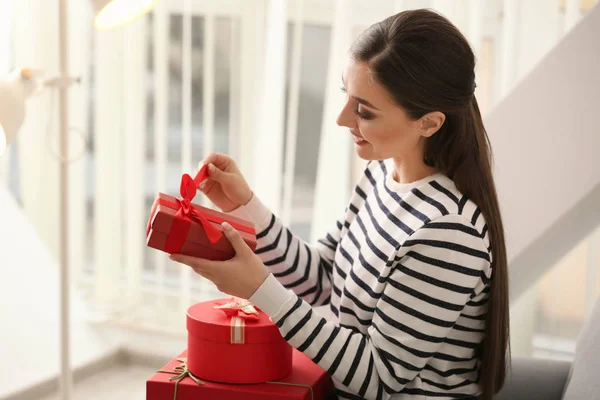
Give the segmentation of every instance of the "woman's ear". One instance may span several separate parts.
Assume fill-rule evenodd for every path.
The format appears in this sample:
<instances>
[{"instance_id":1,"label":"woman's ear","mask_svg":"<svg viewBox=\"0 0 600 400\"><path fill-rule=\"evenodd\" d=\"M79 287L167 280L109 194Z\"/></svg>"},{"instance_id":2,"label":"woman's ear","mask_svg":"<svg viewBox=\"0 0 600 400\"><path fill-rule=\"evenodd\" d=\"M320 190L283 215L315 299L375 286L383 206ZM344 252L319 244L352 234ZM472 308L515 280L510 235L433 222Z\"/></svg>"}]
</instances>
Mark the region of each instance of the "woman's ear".
<instances>
[{"instance_id":1,"label":"woman's ear","mask_svg":"<svg viewBox=\"0 0 600 400\"><path fill-rule=\"evenodd\" d=\"M420 126L421 136L429 138L434 134L441 128L444 123L446 118L444 113L438 111L434 111L424 115L420 120Z\"/></svg>"}]
</instances>

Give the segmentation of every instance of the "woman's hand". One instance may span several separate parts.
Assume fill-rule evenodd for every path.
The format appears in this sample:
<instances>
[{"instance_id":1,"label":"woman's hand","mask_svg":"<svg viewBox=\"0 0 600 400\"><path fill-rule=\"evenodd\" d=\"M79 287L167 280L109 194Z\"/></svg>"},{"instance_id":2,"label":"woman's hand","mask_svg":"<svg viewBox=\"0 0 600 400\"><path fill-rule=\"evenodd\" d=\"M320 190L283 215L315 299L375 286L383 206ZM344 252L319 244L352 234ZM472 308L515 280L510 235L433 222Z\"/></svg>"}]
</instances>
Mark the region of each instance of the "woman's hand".
<instances>
[{"instance_id":1,"label":"woman's hand","mask_svg":"<svg viewBox=\"0 0 600 400\"><path fill-rule=\"evenodd\" d=\"M224 154L213 153L200 163L199 168L204 164L208 164L208 178L198 188L218 207L224 212L228 212L248 203L251 199L253 194L246 181L234 161L228 156Z\"/></svg>"},{"instance_id":2,"label":"woman's hand","mask_svg":"<svg viewBox=\"0 0 600 400\"><path fill-rule=\"evenodd\" d=\"M220 292L245 299L249 299L263 283L269 275L268 269L258 257L244 241L238 231L226 222L222 224L224 234L231 243L236 253L232 259L225 261L215 261L176 254L171 255L170 258L174 261L188 265L197 273L213 282Z\"/></svg>"}]
</instances>

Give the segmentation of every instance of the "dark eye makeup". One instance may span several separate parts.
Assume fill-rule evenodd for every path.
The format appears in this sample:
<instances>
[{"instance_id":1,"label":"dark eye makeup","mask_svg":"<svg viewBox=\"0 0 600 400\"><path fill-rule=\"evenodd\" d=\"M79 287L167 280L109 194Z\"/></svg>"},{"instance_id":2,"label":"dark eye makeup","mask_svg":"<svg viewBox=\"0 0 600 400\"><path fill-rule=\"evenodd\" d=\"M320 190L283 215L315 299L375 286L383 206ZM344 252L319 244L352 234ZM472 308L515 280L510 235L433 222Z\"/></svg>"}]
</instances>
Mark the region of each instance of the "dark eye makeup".
<instances>
[{"instance_id":1,"label":"dark eye makeup","mask_svg":"<svg viewBox=\"0 0 600 400\"><path fill-rule=\"evenodd\" d=\"M360 104L357 104L357 107L355 108L354 113L360 118L366 120L370 120L374 118L374 116L370 113L366 112L362 112L360 109Z\"/></svg>"},{"instance_id":2,"label":"dark eye makeup","mask_svg":"<svg viewBox=\"0 0 600 400\"><path fill-rule=\"evenodd\" d=\"M356 107L354 110L355 115L356 115L361 119L366 120L370 120L374 118L374 116L372 113L366 112L361 111L360 104L361 103L357 101ZM346 88L342 86L341 88L340 88L343 93L347 93L347 92Z\"/></svg>"}]
</instances>

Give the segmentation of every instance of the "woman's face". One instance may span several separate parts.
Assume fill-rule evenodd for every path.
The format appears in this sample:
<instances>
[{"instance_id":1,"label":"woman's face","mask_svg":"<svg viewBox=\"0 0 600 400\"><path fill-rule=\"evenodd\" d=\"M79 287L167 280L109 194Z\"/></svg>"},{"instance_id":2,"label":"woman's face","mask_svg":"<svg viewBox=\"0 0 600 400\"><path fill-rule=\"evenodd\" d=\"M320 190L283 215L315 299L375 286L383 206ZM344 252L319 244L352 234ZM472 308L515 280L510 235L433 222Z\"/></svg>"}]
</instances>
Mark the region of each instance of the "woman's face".
<instances>
[{"instance_id":1,"label":"woman's face","mask_svg":"<svg viewBox=\"0 0 600 400\"><path fill-rule=\"evenodd\" d=\"M425 139L423 129L422 118L418 120L412 120L404 110L393 101L391 96L384 87L374 80L367 64L350 58L343 74L343 90L346 94L346 102L337 119L337 125L348 127L354 141L356 150L360 158L367 160L381 160L391 158L406 161L423 159Z\"/></svg>"}]
</instances>

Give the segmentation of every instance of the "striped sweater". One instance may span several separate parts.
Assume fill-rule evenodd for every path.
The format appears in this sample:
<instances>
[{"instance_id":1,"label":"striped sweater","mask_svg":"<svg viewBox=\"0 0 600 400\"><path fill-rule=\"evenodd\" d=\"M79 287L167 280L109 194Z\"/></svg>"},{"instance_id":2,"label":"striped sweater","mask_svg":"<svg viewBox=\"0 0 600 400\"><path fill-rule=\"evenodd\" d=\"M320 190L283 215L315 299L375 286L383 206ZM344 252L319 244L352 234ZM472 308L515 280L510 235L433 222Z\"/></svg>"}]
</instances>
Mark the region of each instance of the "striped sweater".
<instances>
[{"instance_id":1,"label":"striped sweater","mask_svg":"<svg viewBox=\"0 0 600 400\"><path fill-rule=\"evenodd\" d=\"M354 191L344 215L329 233L314 246L293 235L256 197L233 213L254 221L258 234L257 253L272 273L250 299L270 316L290 344L307 355L331 375L340 399L434 399L476 398L480 391L477 382L480 362L478 354L484 333L484 323L491 276L491 256L486 224L479 208L459 192L449 177L439 174L408 184L400 184L392 179L393 164L390 160L369 163ZM329 305L330 314L326 319L313 310L313 306Z\"/></svg>"}]
</instances>

